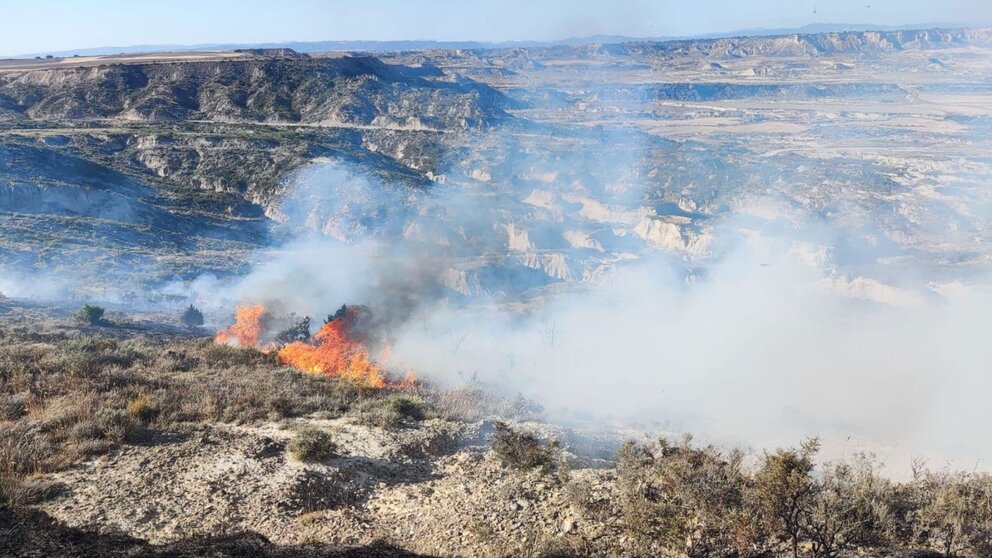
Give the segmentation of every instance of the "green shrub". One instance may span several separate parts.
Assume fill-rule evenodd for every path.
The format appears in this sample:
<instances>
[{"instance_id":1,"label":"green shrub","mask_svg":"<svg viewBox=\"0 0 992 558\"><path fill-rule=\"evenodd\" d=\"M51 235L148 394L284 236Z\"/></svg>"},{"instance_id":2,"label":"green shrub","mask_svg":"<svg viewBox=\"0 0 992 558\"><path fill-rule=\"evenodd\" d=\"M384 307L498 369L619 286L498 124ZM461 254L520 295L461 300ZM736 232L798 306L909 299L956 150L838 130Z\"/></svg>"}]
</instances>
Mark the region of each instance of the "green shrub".
<instances>
[{"instance_id":1,"label":"green shrub","mask_svg":"<svg viewBox=\"0 0 992 558\"><path fill-rule=\"evenodd\" d=\"M86 304L76 312L75 316L76 320L83 324L97 326L106 324L104 320L105 309L101 307L92 305Z\"/></svg>"},{"instance_id":2,"label":"green shrub","mask_svg":"<svg viewBox=\"0 0 992 558\"><path fill-rule=\"evenodd\" d=\"M330 435L325 431L314 428L305 428L300 430L288 444L286 449L290 456L301 462L320 462L336 456L337 448Z\"/></svg>"},{"instance_id":3,"label":"green shrub","mask_svg":"<svg viewBox=\"0 0 992 558\"><path fill-rule=\"evenodd\" d=\"M553 470L558 449L557 443L544 444L532 434L514 430L504 423L496 422L494 426L493 443L493 449L496 455L505 466L521 470L541 469L546 472Z\"/></svg>"}]
</instances>

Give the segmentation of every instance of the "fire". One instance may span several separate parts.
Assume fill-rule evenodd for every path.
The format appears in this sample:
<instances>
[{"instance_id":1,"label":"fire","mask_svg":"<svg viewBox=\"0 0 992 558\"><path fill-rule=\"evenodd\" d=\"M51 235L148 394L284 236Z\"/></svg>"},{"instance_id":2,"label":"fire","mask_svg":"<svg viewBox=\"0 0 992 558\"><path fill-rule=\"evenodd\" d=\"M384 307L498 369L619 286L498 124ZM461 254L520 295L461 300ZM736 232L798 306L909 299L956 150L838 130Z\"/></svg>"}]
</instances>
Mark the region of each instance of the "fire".
<instances>
[{"instance_id":1,"label":"fire","mask_svg":"<svg viewBox=\"0 0 992 558\"><path fill-rule=\"evenodd\" d=\"M417 379L412 371L407 373L404 379L398 382L389 382L387 371L379 364L388 357L390 347L387 345L379 362L373 359L363 340L366 333L363 329L368 327L368 310L361 306L344 307L324 324L310 341L296 341L286 344L277 350L279 361L304 372L346 378L362 385L374 388L397 387L412 387ZM237 307L235 324L217 333L215 342L258 348L265 333L266 310L263 305Z\"/></svg>"},{"instance_id":2,"label":"fire","mask_svg":"<svg viewBox=\"0 0 992 558\"><path fill-rule=\"evenodd\" d=\"M340 318L324 324L314 337L315 344L300 342L293 342L283 347L277 352L281 362L307 372L348 378L361 384L376 388L384 388L387 384L384 371L371 360L365 346L351 338L346 330L349 323L348 318Z\"/></svg>"},{"instance_id":3,"label":"fire","mask_svg":"<svg viewBox=\"0 0 992 558\"><path fill-rule=\"evenodd\" d=\"M244 306L239 305L236 310L236 319L234 324L229 327L218 332L215 337L215 343L258 348L264 328L263 319L266 310L264 305Z\"/></svg>"}]
</instances>

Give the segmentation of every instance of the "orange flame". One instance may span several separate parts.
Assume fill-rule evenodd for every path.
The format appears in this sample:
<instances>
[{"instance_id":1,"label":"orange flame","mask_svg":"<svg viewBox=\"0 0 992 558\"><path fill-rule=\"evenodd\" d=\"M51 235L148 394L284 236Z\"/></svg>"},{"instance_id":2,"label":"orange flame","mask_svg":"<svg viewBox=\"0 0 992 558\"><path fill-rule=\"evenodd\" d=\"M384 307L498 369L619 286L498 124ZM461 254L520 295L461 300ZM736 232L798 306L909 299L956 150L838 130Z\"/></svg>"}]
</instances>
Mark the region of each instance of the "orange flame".
<instances>
[{"instance_id":1,"label":"orange flame","mask_svg":"<svg viewBox=\"0 0 992 558\"><path fill-rule=\"evenodd\" d=\"M296 341L282 346L277 352L280 362L305 372L346 378L359 384L373 388L396 387L407 388L415 385L416 377L411 370L400 382L389 382L385 369L370 357L369 351L363 343L353 337L352 330L367 310L362 307L349 307L344 315L325 324L313 337L313 342ZM235 324L217 333L214 342L247 347L258 348L264 333L266 308L262 305L237 307ZM387 344L380 362L387 358L391 348Z\"/></svg>"},{"instance_id":2,"label":"orange flame","mask_svg":"<svg viewBox=\"0 0 992 558\"><path fill-rule=\"evenodd\" d=\"M258 348L263 331L262 319L266 310L264 305L246 306L239 305L236 310L236 317L235 324L218 332L215 337L215 343Z\"/></svg>"},{"instance_id":3,"label":"orange flame","mask_svg":"<svg viewBox=\"0 0 992 558\"><path fill-rule=\"evenodd\" d=\"M387 384L384 371L370 359L367 349L360 343L352 339L346 331L349 322L348 318L341 318L323 325L314 338L315 344L300 342L294 342L284 346L277 352L281 362L307 372L348 378L360 384L375 388L384 388Z\"/></svg>"}]
</instances>

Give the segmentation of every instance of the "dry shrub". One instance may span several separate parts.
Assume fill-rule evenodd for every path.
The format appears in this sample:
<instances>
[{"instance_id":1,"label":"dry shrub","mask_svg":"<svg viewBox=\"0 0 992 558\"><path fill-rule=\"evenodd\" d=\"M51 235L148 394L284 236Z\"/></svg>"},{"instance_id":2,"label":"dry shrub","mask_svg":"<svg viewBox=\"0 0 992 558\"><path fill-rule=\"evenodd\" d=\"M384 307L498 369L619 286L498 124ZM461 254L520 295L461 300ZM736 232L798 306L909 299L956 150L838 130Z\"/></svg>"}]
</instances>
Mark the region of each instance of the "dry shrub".
<instances>
[{"instance_id":1,"label":"dry shrub","mask_svg":"<svg viewBox=\"0 0 992 558\"><path fill-rule=\"evenodd\" d=\"M539 469L544 472L550 472L555 469L560 452L556 442L545 444L532 434L515 430L502 422L496 422L494 426L493 439L492 443L494 452L504 466L510 467L520 470Z\"/></svg>"},{"instance_id":2,"label":"dry shrub","mask_svg":"<svg viewBox=\"0 0 992 558\"><path fill-rule=\"evenodd\" d=\"M495 394L494 392L472 387L441 391L431 390L426 388L421 390L421 396L441 417L451 420L467 422L474 422L485 419L495 417L525 421L539 419L542 411L539 405L520 396L508 398Z\"/></svg>"},{"instance_id":3,"label":"dry shrub","mask_svg":"<svg viewBox=\"0 0 992 558\"><path fill-rule=\"evenodd\" d=\"M814 458L819 450L819 439L812 439L803 443L800 448L779 449L774 452L765 454L763 464L756 476L755 496L758 506L771 525L771 529L779 540L788 543L793 555L798 557L802 536L802 516L805 510L810 508L815 488L813 475L815 468Z\"/></svg>"},{"instance_id":4,"label":"dry shrub","mask_svg":"<svg viewBox=\"0 0 992 558\"><path fill-rule=\"evenodd\" d=\"M141 396L130 401L127 405L126 409L129 416L135 420L146 424L152 421L158 415L158 410L154 404L145 396Z\"/></svg>"},{"instance_id":5,"label":"dry shrub","mask_svg":"<svg viewBox=\"0 0 992 558\"><path fill-rule=\"evenodd\" d=\"M96 412L94 416L94 421L105 439L115 442L122 443L130 440L136 432L136 424L126 411L119 409L104 408Z\"/></svg>"},{"instance_id":6,"label":"dry shrub","mask_svg":"<svg viewBox=\"0 0 992 558\"><path fill-rule=\"evenodd\" d=\"M860 547L881 547L887 543L891 518L889 507L891 484L877 475L875 462L866 456L859 456L851 463L833 463L824 467L814 485L812 503L801 514L802 533L809 542L812 555L816 558L832 558L845 550Z\"/></svg>"},{"instance_id":7,"label":"dry shrub","mask_svg":"<svg viewBox=\"0 0 992 558\"><path fill-rule=\"evenodd\" d=\"M912 543L938 551L946 557L957 556L966 556L974 558L985 558L992 555L992 475L987 473L935 472L916 469L914 481L907 487L908 512L906 517L911 528Z\"/></svg>"},{"instance_id":8,"label":"dry shrub","mask_svg":"<svg viewBox=\"0 0 992 558\"><path fill-rule=\"evenodd\" d=\"M802 546L808 546L810 555L816 558L832 558L847 550L863 547L880 547L890 544L896 531L896 492L892 484L878 475L876 462L869 456L857 455L852 462L829 463L817 471L814 458L819 449L819 440L813 439L802 444L799 448L781 449L765 455L763 466L757 473L754 496L758 508L764 511L775 539L786 543L792 555L798 557Z\"/></svg>"},{"instance_id":9,"label":"dry shrub","mask_svg":"<svg viewBox=\"0 0 992 558\"><path fill-rule=\"evenodd\" d=\"M0 421L15 421L27 414L27 404L28 400L26 395L19 393L8 395L0 395Z\"/></svg>"},{"instance_id":10,"label":"dry shrub","mask_svg":"<svg viewBox=\"0 0 992 558\"><path fill-rule=\"evenodd\" d=\"M689 558L734 555L758 555L762 550L760 541L751 540L752 535L741 527L750 527L748 519L756 513L745 498L750 483L741 466L743 454L735 452L725 455L712 446L694 448L689 437L674 445L664 440L652 445L628 443L620 449L617 468L620 506L624 523L633 536L641 553L654 554L664 551Z\"/></svg>"},{"instance_id":11,"label":"dry shrub","mask_svg":"<svg viewBox=\"0 0 992 558\"><path fill-rule=\"evenodd\" d=\"M205 345L201 343L202 358L213 367L225 367L276 364L277 360L274 354L267 354L250 347L243 348L214 343L208 340Z\"/></svg>"},{"instance_id":12,"label":"dry shrub","mask_svg":"<svg viewBox=\"0 0 992 558\"><path fill-rule=\"evenodd\" d=\"M314 428L305 428L300 430L286 446L287 453L295 459L302 462L321 462L336 456L337 452L337 446L330 435L325 431Z\"/></svg>"},{"instance_id":13,"label":"dry shrub","mask_svg":"<svg viewBox=\"0 0 992 558\"><path fill-rule=\"evenodd\" d=\"M361 424L388 429L394 429L408 423L423 420L426 416L426 405L423 400L417 397L395 394L384 397L369 399L361 402L357 408L358 419Z\"/></svg>"}]
</instances>

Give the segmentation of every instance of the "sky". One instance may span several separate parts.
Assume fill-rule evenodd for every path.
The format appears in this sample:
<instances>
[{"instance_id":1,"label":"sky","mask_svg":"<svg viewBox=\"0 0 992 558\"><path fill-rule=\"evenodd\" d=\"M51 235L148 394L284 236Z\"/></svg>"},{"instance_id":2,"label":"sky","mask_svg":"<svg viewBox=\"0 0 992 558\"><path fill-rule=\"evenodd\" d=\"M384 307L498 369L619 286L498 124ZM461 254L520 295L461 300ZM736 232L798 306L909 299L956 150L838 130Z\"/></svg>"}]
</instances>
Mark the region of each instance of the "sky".
<instances>
[{"instance_id":1,"label":"sky","mask_svg":"<svg viewBox=\"0 0 992 558\"><path fill-rule=\"evenodd\" d=\"M549 40L604 34L638 37L681 36L759 28L799 27L811 23L845 23L891 25L942 23L992 24L992 0L511 0L268 0L1 0L0 5L0 56L96 47L165 44L244 43L335 40L473 40L484 41Z\"/></svg>"}]
</instances>

